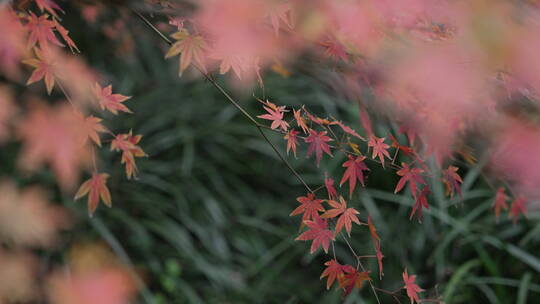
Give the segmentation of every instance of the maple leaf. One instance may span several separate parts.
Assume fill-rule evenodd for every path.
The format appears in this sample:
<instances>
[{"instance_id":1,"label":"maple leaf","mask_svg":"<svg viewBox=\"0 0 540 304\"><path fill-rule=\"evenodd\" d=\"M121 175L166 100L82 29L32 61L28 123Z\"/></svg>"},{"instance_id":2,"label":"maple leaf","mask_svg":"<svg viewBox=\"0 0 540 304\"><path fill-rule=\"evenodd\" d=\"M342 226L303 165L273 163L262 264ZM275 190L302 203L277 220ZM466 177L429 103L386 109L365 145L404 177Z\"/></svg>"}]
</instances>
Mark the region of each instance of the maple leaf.
<instances>
[{"instance_id":1,"label":"maple leaf","mask_svg":"<svg viewBox=\"0 0 540 304\"><path fill-rule=\"evenodd\" d=\"M400 144L395 137L391 134L389 134L390 138L392 142L391 147L393 147L397 149L399 151L403 152L404 155L407 156L411 154L414 154L414 150L410 147L406 146ZM395 156L394 159L395 161Z\"/></svg>"},{"instance_id":2,"label":"maple leaf","mask_svg":"<svg viewBox=\"0 0 540 304\"><path fill-rule=\"evenodd\" d=\"M360 289L362 286L364 281L368 281L372 279L369 276L369 271L360 272L356 269L349 265L343 267L346 273L343 280L342 287L345 288L345 296L349 295L355 287Z\"/></svg>"},{"instance_id":3,"label":"maple leaf","mask_svg":"<svg viewBox=\"0 0 540 304\"><path fill-rule=\"evenodd\" d=\"M312 220L316 217L318 217L318 211L324 212L324 208L322 205L323 200L319 199L316 199L314 193L308 193L307 196L299 197L298 196L297 200L301 205L297 207L294 211L291 212L289 216L293 216L298 215L303 213L302 221L308 220Z\"/></svg>"},{"instance_id":4,"label":"maple leaf","mask_svg":"<svg viewBox=\"0 0 540 304\"><path fill-rule=\"evenodd\" d=\"M365 138L364 138L358 134L355 130L345 125L340 121L336 121L336 124L346 133L353 136L358 138L364 141L365 141Z\"/></svg>"},{"instance_id":5,"label":"maple leaf","mask_svg":"<svg viewBox=\"0 0 540 304\"><path fill-rule=\"evenodd\" d=\"M516 198L512 203L510 209L509 217L512 218L514 223L516 223L519 217L520 213L526 216L526 206L527 200L523 197L519 196L521 197Z\"/></svg>"},{"instance_id":6,"label":"maple leaf","mask_svg":"<svg viewBox=\"0 0 540 304\"><path fill-rule=\"evenodd\" d=\"M48 15L45 14L38 17L32 12L30 11L27 17L27 22L26 27L30 34L28 38L28 42L27 46L28 50L38 43L41 49L47 49L49 45L47 44L50 42L62 47L65 46L55 37L53 30L55 27L55 23L48 19Z\"/></svg>"},{"instance_id":7,"label":"maple leaf","mask_svg":"<svg viewBox=\"0 0 540 304\"><path fill-rule=\"evenodd\" d=\"M406 268L402 275L403 276L403 280L405 284L403 287L407 291L407 295L410 299L412 304L415 302L420 304L420 300L418 294L418 293L424 291L423 289L422 289L415 283L416 275L413 275L409 276L407 272Z\"/></svg>"},{"instance_id":8,"label":"maple leaf","mask_svg":"<svg viewBox=\"0 0 540 304\"><path fill-rule=\"evenodd\" d=\"M320 279L327 277L327 289L329 289L337 279L339 283L340 282L344 279L344 274L343 265L339 264L336 259L333 259L324 263L325 266L327 266L323 272L320 277Z\"/></svg>"},{"instance_id":9,"label":"maple leaf","mask_svg":"<svg viewBox=\"0 0 540 304\"><path fill-rule=\"evenodd\" d=\"M445 184L447 193L449 193L451 198L453 197L454 193L458 193L459 196L462 197L462 194L461 189L459 184L464 182L463 181L462 179L457 173L458 168L454 166L450 166L445 170L443 170L443 183Z\"/></svg>"},{"instance_id":10,"label":"maple leaf","mask_svg":"<svg viewBox=\"0 0 540 304\"><path fill-rule=\"evenodd\" d=\"M311 229L304 232L294 240L298 240L307 241L312 240L312 243L310 251L311 254L315 252L321 245L326 254L328 251L329 245L331 240L334 240L333 232L327 229L328 227L327 220L323 219L316 214L313 221L305 220L304 224Z\"/></svg>"},{"instance_id":11,"label":"maple leaf","mask_svg":"<svg viewBox=\"0 0 540 304\"><path fill-rule=\"evenodd\" d=\"M419 195L415 195L415 203L412 210L410 216L410 220L416 214L419 221L420 223L423 215L422 212L422 208L429 209L429 205L427 201L427 197L430 193L429 189L426 185L422 190Z\"/></svg>"},{"instance_id":12,"label":"maple leaf","mask_svg":"<svg viewBox=\"0 0 540 304\"><path fill-rule=\"evenodd\" d=\"M29 85L43 79L45 83L48 95L50 95L54 87L55 81L55 77L53 69L53 65L54 63L50 56L45 56L41 50L36 47L34 50L37 58L28 59L21 61L24 63L35 68L30 77L27 81L26 85Z\"/></svg>"},{"instance_id":13,"label":"maple leaf","mask_svg":"<svg viewBox=\"0 0 540 304\"><path fill-rule=\"evenodd\" d=\"M326 143L333 140L330 137L326 136L327 132L322 130L319 134L317 131L310 129L309 132L309 136L305 138L305 142L310 144L307 153L307 157L310 157L315 150L317 167L319 166L322 157L323 151L328 155L333 156L330 150L330 146Z\"/></svg>"},{"instance_id":14,"label":"maple leaf","mask_svg":"<svg viewBox=\"0 0 540 304\"><path fill-rule=\"evenodd\" d=\"M408 181L411 189L411 193L415 196L417 191L417 183L422 184L426 184L423 178L420 174L424 172L424 170L417 168L410 168L406 163L402 163L402 168L397 171L397 175L401 176L401 177L396 186L394 193L400 192Z\"/></svg>"},{"instance_id":15,"label":"maple leaf","mask_svg":"<svg viewBox=\"0 0 540 304\"><path fill-rule=\"evenodd\" d=\"M145 152L137 144L142 139L142 135L133 136L131 131L126 134L119 134L112 140L111 145L111 151L122 151L121 163L125 164L126 174L128 179L136 176L138 171L135 162L135 157L143 157L147 156Z\"/></svg>"},{"instance_id":16,"label":"maple leaf","mask_svg":"<svg viewBox=\"0 0 540 304\"><path fill-rule=\"evenodd\" d=\"M193 60L199 65L197 66L205 71L204 54L208 48L207 44L203 36L199 35L192 35L185 29L183 29L171 35L171 37L177 40L166 53L165 58L173 57L180 54L179 67L179 76L181 76L184 70L191 64Z\"/></svg>"},{"instance_id":17,"label":"maple leaf","mask_svg":"<svg viewBox=\"0 0 540 304\"><path fill-rule=\"evenodd\" d=\"M325 187L327 191L328 197L331 199L335 199L337 196L337 192L333 184L334 184L334 180L333 179L328 177L326 173L325 174Z\"/></svg>"},{"instance_id":18,"label":"maple leaf","mask_svg":"<svg viewBox=\"0 0 540 304\"><path fill-rule=\"evenodd\" d=\"M66 104L62 104L53 108L40 103L35 103L30 106L31 111L27 114L26 118L17 125L18 129L18 133L24 144L20 154L19 165L22 169L33 171L37 170L42 164L47 163L50 165L58 179L62 188L69 189L77 182L79 170L87 166L90 159L90 152L87 146L81 144L81 136L84 132L84 127L70 105Z\"/></svg>"},{"instance_id":19,"label":"maple leaf","mask_svg":"<svg viewBox=\"0 0 540 304\"><path fill-rule=\"evenodd\" d=\"M76 200L88 194L88 211L90 216L92 216L98 205L100 198L103 203L109 207L112 207L111 196L106 184L109 175L105 173L100 173L94 172L91 178L84 182L80 187L75 196L75 200Z\"/></svg>"},{"instance_id":20,"label":"maple leaf","mask_svg":"<svg viewBox=\"0 0 540 304\"><path fill-rule=\"evenodd\" d=\"M84 122L83 122L85 130L85 134L84 139L85 143L88 138L90 138L97 146L101 147L101 143L100 138L98 133L101 133L109 131L101 124L102 119L99 118L91 115L85 118L84 117Z\"/></svg>"},{"instance_id":21,"label":"maple leaf","mask_svg":"<svg viewBox=\"0 0 540 304\"><path fill-rule=\"evenodd\" d=\"M57 18L58 18L56 11L57 10L63 13L65 12L52 0L35 0L36 3L41 12L47 11L48 12L53 16Z\"/></svg>"},{"instance_id":22,"label":"maple leaf","mask_svg":"<svg viewBox=\"0 0 540 304\"><path fill-rule=\"evenodd\" d=\"M292 150L294 154L295 158L296 157L296 153L298 141L298 136L299 132L295 130L292 129L288 131L284 137L285 140L287 140L287 155L291 149Z\"/></svg>"},{"instance_id":23,"label":"maple leaf","mask_svg":"<svg viewBox=\"0 0 540 304\"><path fill-rule=\"evenodd\" d=\"M347 168L340 182L340 186L344 184L348 179L349 183L349 191L351 198L353 193L356 186L357 181L359 181L363 187L364 185L364 176L363 171L370 170L363 161L365 160L365 156L359 156L355 158L348 154L348 160L341 166Z\"/></svg>"},{"instance_id":24,"label":"maple leaf","mask_svg":"<svg viewBox=\"0 0 540 304\"><path fill-rule=\"evenodd\" d=\"M377 156L381 162L384 168L384 157L391 158L388 151L387 151L390 146L384 143L385 138L379 138L375 136L371 136L369 141L368 142L368 146L373 148L372 157L374 160Z\"/></svg>"},{"instance_id":25,"label":"maple leaf","mask_svg":"<svg viewBox=\"0 0 540 304\"><path fill-rule=\"evenodd\" d=\"M380 238L377 233L376 227L374 225L370 216L368 216L368 227L370 231L370 233L374 243L380 242Z\"/></svg>"},{"instance_id":26,"label":"maple leaf","mask_svg":"<svg viewBox=\"0 0 540 304\"><path fill-rule=\"evenodd\" d=\"M370 118L366 110L364 109L360 106L359 109L359 114L361 122L362 127L366 130L368 137L368 138L372 138L374 135L372 127Z\"/></svg>"},{"instance_id":27,"label":"maple leaf","mask_svg":"<svg viewBox=\"0 0 540 304\"><path fill-rule=\"evenodd\" d=\"M289 124L285 121L283 120L284 112L284 107L272 107L264 105L263 107L269 114L258 115L257 117L263 119L270 120L272 121L271 128L273 130L278 128L278 127L285 131L289 128Z\"/></svg>"},{"instance_id":28,"label":"maple leaf","mask_svg":"<svg viewBox=\"0 0 540 304\"><path fill-rule=\"evenodd\" d=\"M100 106L102 110L106 109L115 115L117 115L119 110L120 111L129 113L133 113L122 103L132 97L126 96L119 94L112 94L112 85L107 85L109 86L103 88L97 83L95 83L94 88L94 92L99 102Z\"/></svg>"},{"instance_id":29,"label":"maple leaf","mask_svg":"<svg viewBox=\"0 0 540 304\"><path fill-rule=\"evenodd\" d=\"M497 222L499 219L501 209L508 209L508 206L506 202L508 198L508 197L505 193L505 189L502 187L500 187L497 192L493 206Z\"/></svg>"},{"instance_id":30,"label":"maple leaf","mask_svg":"<svg viewBox=\"0 0 540 304\"><path fill-rule=\"evenodd\" d=\"M382 259L384 258L384 254L383 256L380 246L380 242L376 242L375 245L377 262L378 264L379 273L379 277L381 280L383 275L384 276L383 270L383 266Z\"/></svg>"},{"instance_id":31,"label":"maple leaf","mask_svg":"<svg viewBox=\"0 0 540 304\"><path fill-rule=\"evenodd\" d=\"M272 5L267 8L267 13L266 17L269 18L273 28L276 36L279 36L280 21L286 24L290 28L292 28L292 24L289 20L289 16L288 15L292 8L290 3L277 3Z\"/></svg>"},{"instance_id":32,"label":"maple leaf","mask_svg":"<svg viewBox=\"0 0 540 304\"><path fill-rule=\"evenodd\" d=\"M80 53L80 51L73 40L71 39L69 35L69 31L64 27L55 19L54 22L56 30L58 31L62 38L66 43L72 52L74 53L74 49L78 52Z\"/></svg>"},{"instance_id":33,"label":"maple leaf","mask_svg":"<svg viewBox=\"0 0 540 304\"><path fill-rule=\"evenodd\" d=\"M301 109L297 110L294 110L293 108L293 113L297 126L301 128L304 133L307 134L309 129L304 118L302 117L301 113Z\"/></svg>"},{"instance_id":34,"label":"maple leaf","mask_svg":"<svg viewBox=\"0 0 540 304\"><path fill-rule=\"evenodd\" d=\"M320 217L325 218L333 218L339 216L336 224L335 231L335 236L345 227L346 230L349 236L352 229L352 221L359 225L361 224L359 220L356 215L360 213L356 209L352 208L348 208L345 200L340 195L339 202L332 200L327 200L328 204L334 208L327 211Z\"/></svg>"}]
</instances>

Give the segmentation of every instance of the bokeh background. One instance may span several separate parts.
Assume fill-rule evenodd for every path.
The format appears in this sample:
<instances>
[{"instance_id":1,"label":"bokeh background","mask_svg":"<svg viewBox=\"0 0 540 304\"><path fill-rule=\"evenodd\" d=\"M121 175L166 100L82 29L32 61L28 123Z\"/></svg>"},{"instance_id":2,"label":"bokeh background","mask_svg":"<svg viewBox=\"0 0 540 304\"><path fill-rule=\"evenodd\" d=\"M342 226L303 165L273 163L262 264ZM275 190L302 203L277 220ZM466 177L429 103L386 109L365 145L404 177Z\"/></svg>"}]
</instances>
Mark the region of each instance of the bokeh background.
<instances>
[{"instance_id":1,"label":"bokeh background","mask_svg":"<svg viewBox=\"0 0 540 304\"><path fill-rule=\"evenodd\" d=\"M84 200L76 201L68 195L57 194L57 199L74 213L74 226L62 235L62 242L54 248L40 253L41 258L61 263L66 260L70 248L75 244L100 242L106 245L123 263L132 267L141 287L137 303L342 303L341 291L335 288L327 292L324 281L319 279L326 257L320 253L310 255L307 243L293 241L299 232L299 218L287 216L297 205L295 198L305 194L302 186L280 161L255 128L207 82L193 71L178 78L176 60L164 60L166 45L129 11L110 7L91 25L75 13L66 15L64 21L89 65L98 70L120 92L134 97L126 104L136 113L106 120L108 129L122 131L133 129L134 133L144 135L140 145L150 157L138 161L140 175L138 181L126 181L117 155L101 150L102 167L111 175L109 185L113 198L113 209L99 207L93 218L89 218ZM358 191L348 203L360 211L362 219L372 216L381 237L384 260L384 278L378 281L375 260L367 264L376 285L389 290L399 290L403 285L401 277L404 268L418 275L417 282L425 290L423 297L444 299L448 303L536 303L540 301L540 213L532 211L526 218L514 224L503 215L498 224L491 209L495 193L488 185L482 175L484 160L480 158L474 166L459 166L463 180L463 198L448 199L439 180L430 181L433 194L422 224L408 218L413 201L407 194L392 194L398 178L393 170L372 167L365 189ZM332 71L305 59L290 67L291 74L288 78L270 71L264 75L265 89L237 90L225 79L217 78L251 114L262 114L262 108L251 95L265 96L277 104L298 107L305 105L314 113L336 117L360 130L357 103L335 92L336 80ZM296 159L291 155L288 159L309 183L316 186L323 184L325 171L336 179L342 175L343 155L323 160L319 170L301 148ZM358 226L352 233L352 244L358 251L373 254L367 229ZM367 284L362 290L355 290L344 303L377 303ZM2 174L15 174L11 162L17 147L8 146L2 153ZM44 172L29 179L20 176L23 184L38 181L55 187L50 173ZM340 260L353 263L354 259L343 243L336 248ZM281 151L285 153L285 140L274 134L268 134ZM385 132L392 125L373 117L377 128ZM392 303L394 298L380 294L380 303ZM409 302L402 291L401 303ZM66 4L66 11L77 9ZM114 28L108 34L103 28Z\"/></svg>"}]
</instances>

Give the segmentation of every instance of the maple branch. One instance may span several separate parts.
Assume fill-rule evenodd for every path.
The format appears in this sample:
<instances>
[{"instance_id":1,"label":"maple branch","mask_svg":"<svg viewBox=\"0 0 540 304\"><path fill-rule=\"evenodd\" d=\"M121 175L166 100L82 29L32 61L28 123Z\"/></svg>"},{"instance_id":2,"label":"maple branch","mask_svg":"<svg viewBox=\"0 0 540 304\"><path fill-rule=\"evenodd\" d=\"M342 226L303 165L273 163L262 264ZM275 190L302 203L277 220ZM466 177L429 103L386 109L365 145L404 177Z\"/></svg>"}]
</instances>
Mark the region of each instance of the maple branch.
<instances>
[{"instance_id":1,"label":"maple branch","mask_svg":"<svg viewBox=\"0 0 540 304\"><path fill-rule=\"evenodd\" d=\"M263 128L268 128L267 126L263 125L258 122L237 102L211 77L200 68L198 66L194 65L201 74L226 98L228 102L238 109L243 115L245 117L256 127L263 138L269 144L280 159L296 177L304 186L311 194L313 191L300 175L282 155L277 148L263 132ZM131 9L140 19L156 33L166 42L170 45L174 43L169 39L146 18L144 16L134 9Z\"/></svg>"}]
</instances>

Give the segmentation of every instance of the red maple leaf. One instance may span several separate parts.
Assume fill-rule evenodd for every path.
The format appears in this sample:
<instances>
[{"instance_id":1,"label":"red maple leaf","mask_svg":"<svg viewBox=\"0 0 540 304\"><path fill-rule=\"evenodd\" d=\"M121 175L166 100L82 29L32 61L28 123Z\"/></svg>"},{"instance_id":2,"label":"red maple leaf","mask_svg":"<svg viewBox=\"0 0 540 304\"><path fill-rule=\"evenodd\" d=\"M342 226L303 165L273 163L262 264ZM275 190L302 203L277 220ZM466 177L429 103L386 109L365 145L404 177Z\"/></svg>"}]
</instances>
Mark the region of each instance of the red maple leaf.
<instances>
[{"instance_id":1,"label":"red maple leaf","mask_svg":"<svg viewBox=\"0 0 540 304\"><path fill-rule=\"evenodd\" d=\"M269 114L258 115L257 117L263 119L269 120L273 122L272 123L270 127L273 130L279 128L286 132L289 127L289 125L287 122L283 120L284 114L284 107L273 107L267 106L266 102L264 108Z\"/></svg>"},{"instance_id":2,"label":"red maple leaf","mask_svg":"<svg viewBox=\"0 0 540 304\"><path fill-rule=\"evenodd\" d=\"M360 213L356 209L352 208L348 208L345 200L340 195L339 202L332 200L327 200L328 204L334 208L327 211L320 217L325 218L333 218L339 216L336 224L335 231L335 236L345 227L346 230L349 236L352 228L352 221L359 225L361 224L359 220L356 215Z\"/></svg>"},{"instance_id":3,"label":"red maple leaf","mask_svg":"<svg viewBox=\"0 0 540 304\"><path fill-rule=\"evenodd\" d=\"M388 158L389 159L391 158L388 151L387 151L390 146L384 143L385 138L379 138L375 136L371 136L369 141L368 142L368 146L373 148L372 154L372 158L375 159L377 156L384 168L384 157Z\"/></svg>"},{"instance_id":4,"label":"red maple leaf","mask_svg":"<svg viewBox=\"0 0 540 304\"><path fill-rule=\"evenodd\" d=\"M514 223L516 223L519 217L520 213L526 216L526 206L527 200L523 197L521 196L517 198L512 202L510 209L509 217L512 218Z\"/></svg>"},{"instance_id":5,"label":"red maple leaf","mask_svg":"<svg viewBox=\"0 0 540 304\"><path fill-rule=\"evenodd\" d=\"M403 276L403 280L405 284L403 287L407 291L407 295L410 299L411 300L411 304L415 302L420 304L420 300L418 294L418 293L424 291L423 289L422 289L415 283L416 275L413 275L409 276L406 268L402 275Z\"/></svg>"},{"instance_id":6,"label":"red maple leaf","mask_svg":"<svg viewBox=\"0 0 540 304\"><path fill-rule=\"evenodd\" d=\"M310 253L314 253L321 245L326 254L328 251L329 245L331 240L334 240L333 232L327 229L328 225L326 220L316 215L313 221L305 220L304 224L311 229L304 232L294 240L300 240L307 241L311 240L313 241L311 246Z\"/></svg>"},{"instance_id":7,"label":"red maple leaf","mask_svg":"<svg viewBox=\"0 0 540 304\"><path fill-rule=\"evenodd\" d=\"M65 12L53 1L51 0L35 0L36 3L41 12L46 11L48 12L55 17L58 18L58 15L57 15L55 10L57 10L63 13Z\"/></svg>"},{"instance_id":8,"label":"red maple leaf","mask_svg":"<svg viewBox=\"0 0 540 304\"><path fill-rule=\"evenodd\" d=\"M342 130L346 133L353 136L358 138L364 141L365 141L365 138L364 138L357 133L356 131L349 127L345 125L340 121L336 121L336 124L341 127Z\"/></svg>"},{"instance_id":9,"label":"red maple leaf","mask_svg":"<svg viewBox=\"0 0 540 304\"><path fill-rule=\"evenodd\" d=\"M372 279L369 276L369 271L360 272L356 269L349 265L344 266L344 270L346 273L343 280L342 287L345 288L345 296L349 295L355 287L360 289L362 286L364 281L368 281Z\"/></svg>"},{"instance_id":10,"label":"red maple leaf","mask_svg":"<svg viewBox=\"0 0 540 304\"><path fill-rule=\"evenodd\" d=\"M373 130L372 128L371 121L369 115L365 109L363 109L360 105L359 110L359 114L362 127L366 130L368 137L369 138L375 137L374 136Z\"/></svg>"},{"instance_id":11,"label":"red maple leaf","mask_svg":"<svg viewBox=\"0 0 540 304\"><path fill-rule=\"evenodd\" d=\"M294 154L295 158L296 157L296 153L298 141L298 136L299 132L295 130L292 129L287 132L287 133L284 137L285 140L287 140L287 155L291 149L292 150Z\"/></svg>"},{"instance_id":12,"label":"red maple leaf","mask_svg":"<svg viewBox=\"0 0 540 304\"><path fill-rule=\"evenodd\" d=\"M341 165L346 168L347 168L340 182L340 186L348 180L349 182L349 189L350 197L352 197L352 194L356 186L356 182L359 181L363 187L364 185L364 176L363 171L370 170L363 161L365 160L365 156L359 156L355 158L348 154L348 160Z\"/></svg>"},{"instance_id":13,"label":"red maple leaf","mask_svg":"<svg viewBox=\"0 0 540 304\"><path fill-rule=\"evenodd\" d=\"M333 179L328 177L326 173L325 174L325 187L327 191L329 199L335 199L337 196L337 192L333 184L334 184L334 180Z\"/></svg>"},{"instance_id":14,"label":"red maple leaf","mask_svg":"<svg viewBox=\"0 0 540 304\"><path fill-rule=\"evenodd\" d=\"M90 179L84 182L80 187L75 196L76 200L88 194L88 211L90 216L92 216L97 207L100 197L103 203L109 207L111 207L111 196L106 184L109 175L105 173L99 173L95 172Z\"/></svg>"},{"instance_id":15,"label":"red maple leaf","mask_svg":"<svg viewBox=\"0 0 540 304\"><path fill-rule=\"evenodd\" d=\"M126 96L119 94L112 94L112 85L107 85L109 86L103 88L97 83L95 83L94 92L99 102L100 106L102 110L106 109L117 116L119 110L124 112L133 113L122 103L132 97Z\"/></svg>"},{"instance_id":16,"label":"red maple leaf","mask_svg":"<svg viewBox=\"0 0 540 304\"><path fill-rule=\"evenodd\" d=\"M58 31L62 38L67 44L71 51L73 52L74 48L77 52L81 52L80 51L73 40L71 39L69 35L69 31L64 27L55 19L54 18L54 22L56 30Z\"/></svg>"},{"instance_id":17,"label":"red maple leaf","mask_svg":"<svg viewBox=\"0 0 540 304\"><path fill-rule=\"evenodd\" d=\"M317 131L310 129L309 132L309 136L305 138L305 142L310 144L307 153L307 157L310 157L315 150L317 167L319 166L322 157L323 151L328 155L333 156L330 150L330 146L326 143L333 140L330 137L326 136L327 131L321 131L319 134Z\"/></svg>"},{"instance_id":18,"label":"red maple leaf","mask_svg":"<svg viewBox=\"0 0 540 304\"><path fill-rule=\"evenodd\" d=\"M400 144L395 137L391 134L389 134L390 138L390 139L392 142L391 146L395 148L399 151L404 152L402 153L406 156L412 154L414 154L414 150L410 147L406 146Z\"/></svg>"},{"instance_id":19,"label":"red maple leaf","mask_svg":"<svg viewBox=\"0 0 540 304\"><path fill-rule=\"evenodd\" d=\"M423 214L422 213L422 208L429 209L429 205L427 201L427 197L431 191L429 189L426 185L422 190L419 195L414 195L415 201L412 211L410 215L410 220L416 214L419 221L420 222L421 222Z\"/></svg>"},{"instance_id":20,"label":"red maple leaf","mask_svg":"<svg viewBox=\"0 0 540 304\"><path fill-rule=\"evenodd\" d=\"M508 198L508 197L505 193L505 189L502 187L500 187L497 192L493 206L497 222L499 219L501 209L508 209L508 206L506 202Z\"/></svg>"},{"instance_id":21,"label":"red maple leaf","mask_svg":"<svg viewBox=\"0 0 540 304\"><path fill-rule=\"evenodd\" d=\"M297 126L301 128L304 133L307 134L309 129L304 118L303 118L301 114L301 110L294 110L293 108L293 113Z\"/></svg>"},{"instance_id":22,"label":"red maple leaf","mask_svg":"<svg viewBox=\"0 0 540 304\"><path fill-rule=\"evenodd\" d=\"M302 221L308 220L312 220L318 216L318 211L324 212L324 208L322 205L323 200L319 199L316 199L314 193L308 193L307 196L299 197L298 196L297 200L301 205L296 208L289 216L293 216L298 215L303 213Z\"/></svg>"},{"instance_id":23,"label":"red maple leaf","mask_svg":"<svg viewBox=\"0 0 540 304\"><path fill-rule=\"evenodd\" d=\"M30 10L27 20L26 27L30 34L28 38L28 49L32 48L38 42L41 49L48 49L48 43L51 42L59 46L65 46L55 37L53 30L55 27L55 23L47 18L50 17L45 14L38 17L32 12Z\"/></svg>"},{"instance_id":24,"label":"red maple leaf","mask_svg":"<svg viewBox=\"0 0 540 304\"><path fill-rule=\"evenodd\" d=\"M424 170L417 168L410 168L406 163L402 163L402 168L397 171L397 175L401 176L400 180L399 180L395 189L394 193L400 192L408 181L411 189L411 193L415 196L417 191L417 183L422 184L426 184L423 178L420 174L424 172Z\"/></svg>"},{"instance_id":25,"label":"red maple leaf","mask_svg":"<svg viewBox=\"0 0 540 304\"><path fill-rule=\"evenodd\" d=\"M459 196L462 197L462 191L461 193L460 183L464 183L462 179L457 173L458 168L454 166L449 166L447 169L443 170L443 183L445 184L447 193L449 193L451 198L453 197L454 193L458 193Z\"/></svg>"},{"instance_id":26,"label":"red maple leaf","mask_svg":"<svg viewBox=\"0 0 540 304\"><path fill-rule=\"evenodd\" d=\"M323 272L320 277L320 279L327 277L327 289L329 289L337 279L338 282L341 282L344 278L344 272L343 268L344 266L338 263L337 260L333 259L324 263L325 266L327 266Z\"/></svg>"},{"instance_id":27,"label":"red maple leaf","mask_svg":"<svg viewBox=\"0 0 540 304\"><path fill-rule=\"evenodd\" d=\"M48 95L50 95L54 87L55 81L55 77L53 67L54 63L50 56L48 56L36 47L34 50L37 58L26 59L21 62L35 68L30 77L27 81L26 85L29 85L43 79L45 83Z\"/></svg>"}]
</instances>

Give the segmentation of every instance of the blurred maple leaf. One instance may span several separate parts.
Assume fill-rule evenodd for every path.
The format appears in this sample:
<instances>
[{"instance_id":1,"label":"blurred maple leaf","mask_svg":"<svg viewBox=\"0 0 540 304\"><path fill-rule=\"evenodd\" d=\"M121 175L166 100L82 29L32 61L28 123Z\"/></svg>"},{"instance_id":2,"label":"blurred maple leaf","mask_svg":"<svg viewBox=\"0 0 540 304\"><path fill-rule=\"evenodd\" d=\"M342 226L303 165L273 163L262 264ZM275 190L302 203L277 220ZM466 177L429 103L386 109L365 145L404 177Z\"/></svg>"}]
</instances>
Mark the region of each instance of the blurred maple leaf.
<instances>
[{"instance_id":1,"label":"blurred maple leaf","mask_svg":"<svg viewBox=\"0 0 540 304\"><path fill-rule=\"evenodd\" d=\"M36 246L45 247L53 244L56 239L56 235L59 229L66 227L68 223L67 216L63 208L48 203L45 193L40 189L35 187L29 188L19 191L12 182L2 181L0 185L0 238L9 243L13 243L24 246Z\"/></svg>"},{"instance_id":2,"label":"blurred maple leaf","mask_svg":"<svg viewBox=\"0 0 540 304\"><path fill-rule=\"evenodd\" d=\"M508 206L506 202L508 198L508 197L505 193L505 189L501 186L497 191L495 199L493 206L497 222L499 219L501 209L508 209Z\"/></svg>"},{"instance_id":3,"label":"blurred maple leaf","mask_svg":"<svg viewBox=\"0 0 540 304\"><path fill-rule=\"evenodd\" d=\"M85 134L85 128L81 121L77 116L69 104L64 104L54 107L50 107L41 103L35 102L31 104L30 111L25 118L17 123L17 131L23 142L23 147L18 162L20 167L25 170L33 171L37 169L44 163L49 163L54 171L61 186L65 189L71 188L77 183L79 170L86 167L89 163L90 157L90 152L87 146L82 144L81 134Z\"/></svg>"},{"instance_id":4,"label":"blurred maple leaf","mask_svg":"<svg viewBox=\"0 0 540 304\"><path fill-rule=\"evenodd\" d=\"M461 189L459 184L464 182L460 176L459 176L457 172L458 168L454 166L449 166L447 169L443 170L443 183L445 184L446 188L446 192L449 193L451 198L453 197L454 193L458 193L459 196L462 197L462 194Z\"/></svg>"},{"instance_id":5,"label":"blurred maple leaf","mask_svg":"<svg viewBox=\"0 0 540 304\"><path fill-rule=\"evenodd\" d=\"M33 12L29 11L29 15L27 16L27 20L26 27L30 34L28 38L28 42L27 46L28 50L38 43L41 49L48 49L49 45L47 44L50 42L62 47L64 46L56 37L53 31L55 27L55 23L47 18L50 17L46 14L37 17Z\"/></svg>"}]
</instances>

